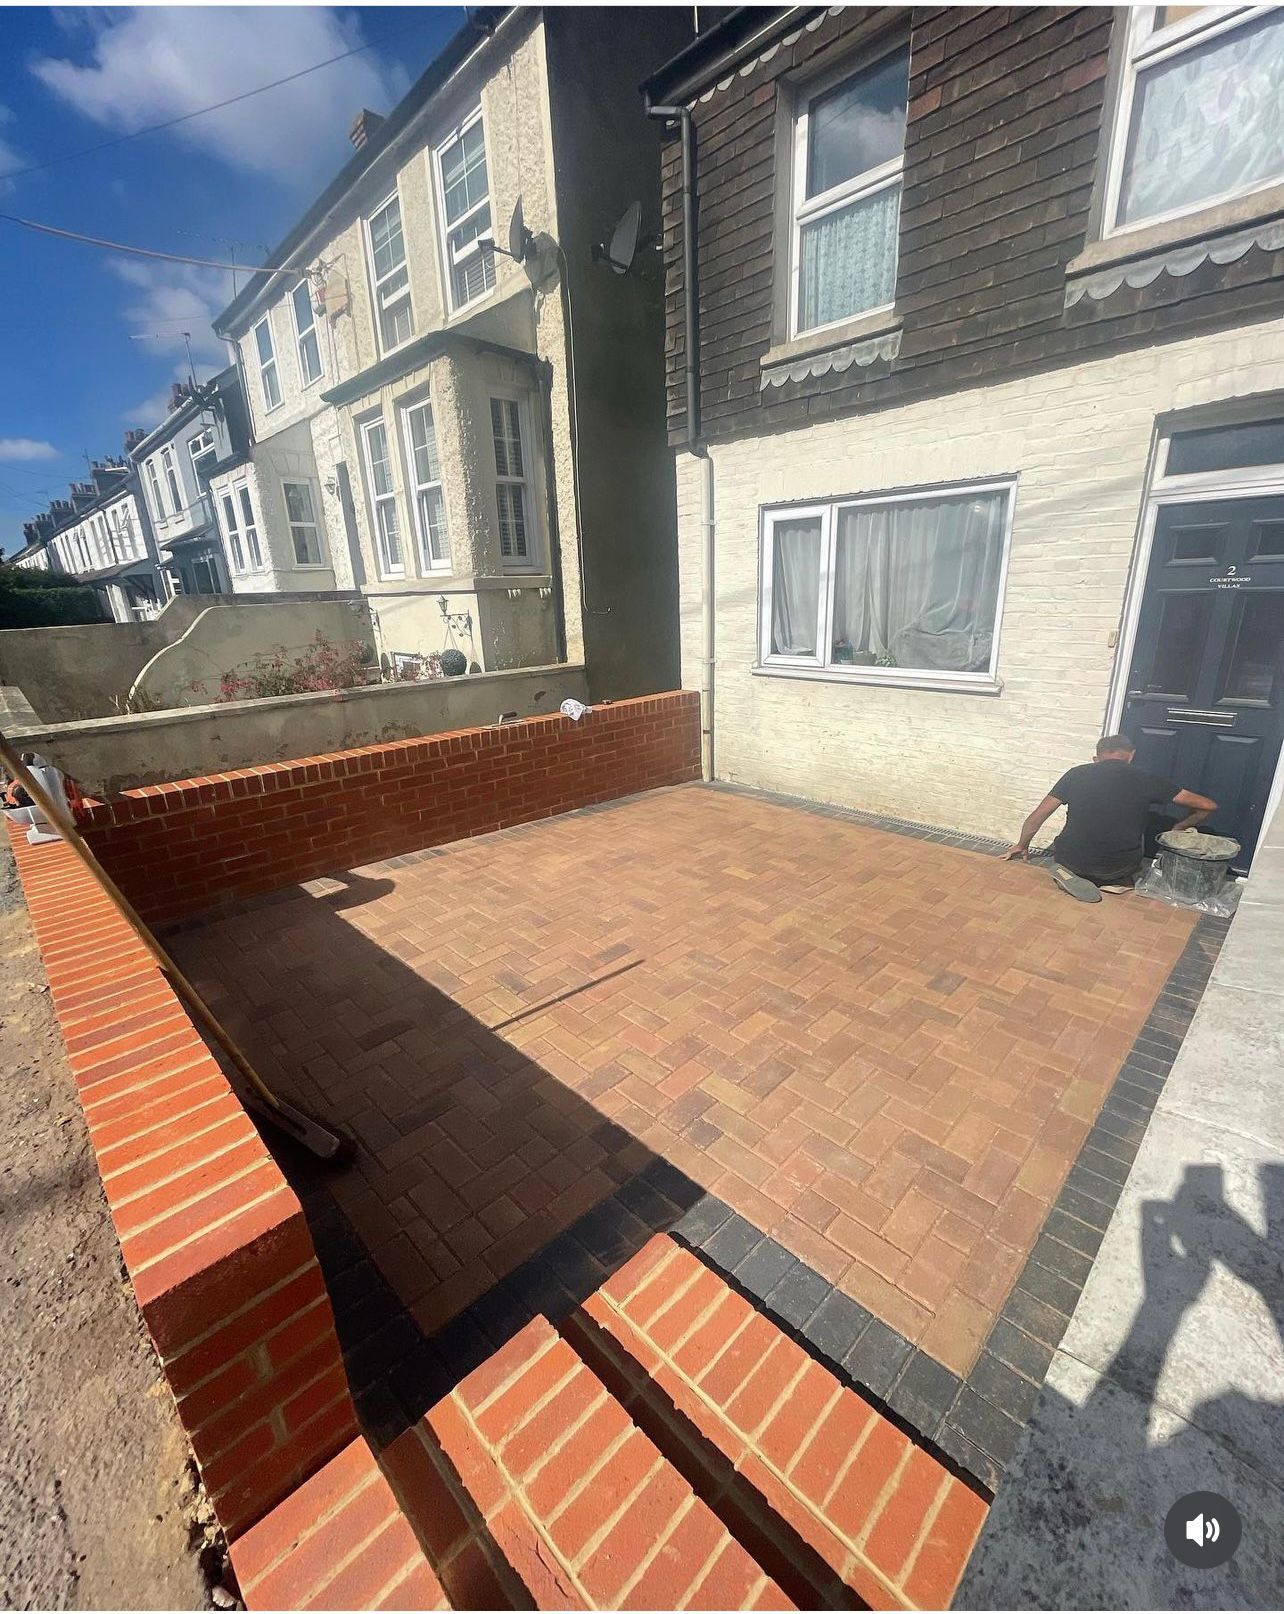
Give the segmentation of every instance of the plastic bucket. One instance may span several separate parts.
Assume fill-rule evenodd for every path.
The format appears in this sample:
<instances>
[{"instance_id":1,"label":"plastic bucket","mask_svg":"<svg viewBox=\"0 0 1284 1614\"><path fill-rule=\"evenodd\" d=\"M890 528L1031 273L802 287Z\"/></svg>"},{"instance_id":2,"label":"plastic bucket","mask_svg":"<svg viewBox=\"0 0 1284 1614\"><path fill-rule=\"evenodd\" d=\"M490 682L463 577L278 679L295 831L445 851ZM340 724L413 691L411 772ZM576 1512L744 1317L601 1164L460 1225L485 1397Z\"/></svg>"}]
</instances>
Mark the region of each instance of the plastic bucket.
<instances>
[{"instance_id":1,"label":"plastic bucket","mask_svg":"<svg viewBox=\"0 0 1284 1614\"><path fill-rule=\"evenodd\" d=\"M1181 903L1198 904L1211 897L1221 888L1231 864L1240 851L1239 843L1233 842L1233 850L1216 858L1196 856L1167 844L1165 835L1159 835L1156 861L1160 874L1169 887L1173 899Z\"/></svg>"}]
</instances>

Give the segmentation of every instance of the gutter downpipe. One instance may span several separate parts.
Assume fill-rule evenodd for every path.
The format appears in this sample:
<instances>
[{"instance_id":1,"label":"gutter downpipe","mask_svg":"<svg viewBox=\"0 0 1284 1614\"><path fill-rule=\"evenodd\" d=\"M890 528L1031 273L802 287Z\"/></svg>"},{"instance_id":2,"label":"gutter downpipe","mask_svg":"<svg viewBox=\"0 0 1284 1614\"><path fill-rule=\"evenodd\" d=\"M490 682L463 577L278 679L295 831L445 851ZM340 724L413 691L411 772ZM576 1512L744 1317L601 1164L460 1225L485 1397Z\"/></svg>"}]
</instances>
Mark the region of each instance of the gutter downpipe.
<instances>
[{"instance_id":1,"label":"gutter downpipe","mask_svg":"<svg viewBox=\"0 0 1284 1614\"><path fill-rule=\"evenodd\" d=\"M702 631L701 658L702 730L702 776L706 782L715 778L715 544L716 526L714 466L701 434L698 304L694 127L689 106L653 105L646 96L646 116L678 122L681 132L683 236L685 399L687 452L701 461Z\"/></svg>"}]
</instances>

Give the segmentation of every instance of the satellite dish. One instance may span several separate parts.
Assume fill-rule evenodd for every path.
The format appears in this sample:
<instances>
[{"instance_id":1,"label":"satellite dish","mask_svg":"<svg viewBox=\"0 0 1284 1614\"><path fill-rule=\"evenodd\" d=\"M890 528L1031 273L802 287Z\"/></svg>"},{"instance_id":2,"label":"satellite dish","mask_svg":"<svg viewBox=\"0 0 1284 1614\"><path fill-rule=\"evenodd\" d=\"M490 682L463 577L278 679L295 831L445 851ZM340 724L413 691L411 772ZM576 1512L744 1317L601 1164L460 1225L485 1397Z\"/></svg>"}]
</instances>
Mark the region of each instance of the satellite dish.
<instances>
[{"instance_id":1,"label":"satellite dish","mask_svg":"<svg viewBox=\"0 0 1284 1614\"><path fill-rule=\"evenodd\" d=\"M597 246L593 248L594 261L605 261L616 275L625 275L632 265L637 249L641 218L641 203L635 200L629 206L614 228L609 242L605 247Z\"/></svg>"},{"instance_id":2,"label":"satellite dish","mask_svg":"<svg viewBox=\"0 0 1284 1614\"><path fill-rule=\"evenodd\" d=\"M532 233L525 225L523 202L519 195L510 222L508 237L508 254L515 262L523 263L531 254L535 245L535 239Z\"/></svg>"}]
</instances>

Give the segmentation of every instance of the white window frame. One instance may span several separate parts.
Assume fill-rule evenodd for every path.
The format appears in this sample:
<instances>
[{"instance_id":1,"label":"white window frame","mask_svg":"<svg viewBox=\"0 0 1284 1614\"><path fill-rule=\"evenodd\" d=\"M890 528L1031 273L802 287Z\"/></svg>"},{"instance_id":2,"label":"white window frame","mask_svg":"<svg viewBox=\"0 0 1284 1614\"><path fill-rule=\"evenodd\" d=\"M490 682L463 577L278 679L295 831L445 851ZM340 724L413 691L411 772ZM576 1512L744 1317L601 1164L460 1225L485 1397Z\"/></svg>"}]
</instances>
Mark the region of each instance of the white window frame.
<instances>
[{"instance_id":1,"label":"white window frame","mask_svg":"<svg viewBox=\"0 0 1284 1614\"><path fill-rule=\"evenodd\" d=\"M1105 198L1103 238L1117 237L1196 214L1265 189L1284 184L1284 172L1267 179L1194 201L1187 205L1122 224L1118 220L1125 157L1140 73L1279 8L1273 5L1244 5L1209 8L1206 14L1184 18L1162 29L1153 29L1158 6L1135 6L1125 13L1126 36L1109 145Z\"/></svg>"},{"instance_id":2,"label":"white window frame","mask_svg":"<svg viewBox=\"0 0 1284 1614\"><path fill-rule=\"evenodd\" d=\"M200 487L199 475L202 461L207 457L217 462L217 449L212 428L207 428L188 440L188 454L197 483L198 492ZM205 446L198 450L196 445L202 441Z\"/></svg>"},{"instance_id":3,"label":"white window frame","mask_svg":"<svg viewBox=\"0 0 1284 1614\"><path fill-rule=\"evenodd\" d=\"M266 314L252 329L260 376L260 387L265 415L282 406L283 399L281 390L279 368L275 351L274 337L271 325L270 314ZM264 359L258 333L262 330L266 331L269 358ZM270 369L272 377L272 386L276 393L276 402L271 402L266 377Z\"/></svg>"},{"instance_id":4,"label":"white window frame","mask_svg":"<svg viewBox=\"0 0 1284 1614\"><path fill-rule=\"evenodd\" d=\"M305 275L291 290L289 297L291 319L294 330L296 343L296 354L301 390L307 390L321 381L325 375L325 356L312 295L311 283ZM316 375L308 377L304 363L304 341L309 334L315 338L319 367ZM311 323L301 331L299 327L297 313L297 292L301 287L306 289L308 307L312 316Z\"/></svg>"},{"instance_id":5,"label":"white window frame","mask_svg":"<svg viewBox=\"0 0 1284 1614\"><path fill-rule=\"evenodd\" d=\"M418 483L411 416L426 408L437 440L436 413L431 396L422 396L400 405L407 499L411 507L420 574L449 573L452 565L448 516L443 482L440 477L435 481ZM420 494L434 489L440 493L443 518L442 537L446 553L439 559L432 555L431 536L422 517ZM440 470L440 442L438 438L438 458Z\"/></svg>"},{"instance_id":6,"label":"white window frame","mask_svg":"<svg viewBox=\"0 0 1284 1614\"><path fill-rule=\"evenodd\" d=\"M972 688L991 691L997 688L1001 631L1007 582L1018 479L1014 476L833 498L821 502L763 507L760 513L759 570L759 656L755 671L842 682L930 688ZM976 496L1001 492L1005 497L1004 526L989 668L976 672L898 667L856 666L830 661L839 514L851 509L905 503L926 503L948 498ZM784 656L771 651L774 534L777 523L787 524L819 517L821 521L821 574L818 594L817 653L812 656Z\"/></svg>"},{"instance_id":7,"label":"white window frame","mask_svg":"<svg viewBox=\"0 0 1284 1614\"><path fill-rule=\"evenodd\" d=\"M158 521L166 520L166 514L163 502L157 467L157 455L151 455L146 462L146 467L148 475L148 490L152 506L153 517Z\"/></svg>"},{"instance_id":8,"label":"white window frame","mask_svg":"<svg viewBox=\"0 0 1284 1614\"><path fill-rule=\"evenodd\" d=\"M850 58L822 78L798 90L793 123L793 153L790 206L789 338L807 337L895 310L895 300L845 315L834 321L803 328L800 323L801 238L804 226L894 185L901 185L903 197L904 145L899 156L810 198L806 196L811 106L833 89L907 45L909 36L903 32L894 32L855 58ZM896 262L899 270L899 211L897 223Z\"/></svg>"},{"instance_id":9,"label":"white window frame","mask_svg":"<svg viewBox=\"0 0 1284 1614\"><path fill-rule=\"evenodd\" d=\"M535 466L532 452L534 444L527 396L519 391L492 387L488 392L488 418L490 401L510 402L516 406L519 436L524 473L520 477L500 474L495 453L493 419L488 420L495 485L496 547L500 547L499 486L505 485L522 487L527 543L527 556L505 557L500 549L499 557L501 569L507 573L539 573L542 569L542 538L535 497Z\"/></svg>"},{"instance_id":10,"label":"white window frame","mask_svg":"<svg viewBox=\"0 0 1284 1614\"><path fill-rule=\"evenodd\" d=\"M362 422L360 428L363 461L366 480L372 545L377 571L382 580L403 578L406 574L404 532L397 506L397 493L395 485L395 453L383 415L376 415ZM391 488L387 494L377 494L374 472L374 457L371 450L370 435L374 429L382 429L384 436L384 461L387 465ZM385 552L380 514L383 505L391 506L397 530L397 540L401 557L394 566Z\"/></svg>"},{"instance_id":11,"label":"white window frame","mask_svg":"<svg viewBox=\"0 0 1284 1614\"><path fill-rule=\"evenodd\" d=\"M241 535L245 547L248 570L252 572L262 572L268 569L266 555L259 533L259 525L254 508L254 503L247 478L233 485L233 491L241 521Z\"/></svg>"},{"instance_id":12,"label":"white window frame","mask_svg":"<svg viewBox=\"0 0 1284 1614\"><path fill-rule=\"evenodd\" d=\"M282 478L281 484L285 523L290 536L290 557L293 568L297 570L322 570L328 566L327 550L318 512L320 508L316 490L311 480L305 477ZM306 490L312 515L312 522L296 522L291 519L286 488L292 486L302 487ZM317 561L299 561L294 541L294 530L296 526L311 526L315 534L318 557Z\"/></svg>"},{"instance_id":13,"label":"white window frame","mask_svg":"<svg viewBox=\"0 0 1284 1614\"><path fill-rule=\"evenodd\" d=\"M182 514L186 507L183 496L181 480L177 468L172 446L166 443L161 450L161 461L165 476L167 489L174 507L172 513L176 516Z\"/></svg>"},{"instance_id":14,"label":"white window frame","mask_svg":"<svg viewBox=\"0 0 1284 1614\"><path fill-rule=\"evenodd\" d=\"M245 562L245 554L241 539L234 487L228 486L220 491L218 496L220 508L219 521L223 531L224 545L229 568L233 575L242 576L247 575L249 569Z\"/></svg>"},{"instance_id":15,"label":"white window frame","mask_svg":"<svg viewBox=\"0 0 1284 1614\"><path fill-rule=\"evenodd\" d=\"M405 235L405 223L398 190L394 189L379 205L373 208L363 221L363 233L371 294L371 303L377 350L384 355L397 351L413 339L416 332L416 318L409 272L409 259ZM376 271L372 230L373 220L390 206L395 204L397 208L403 255L400 263L381 278ZM410 329L406 337L394 345L386 344L384 338L381 286L403 270L406 276L405 292L393 302L394 307L403 301L410 312Z\"/></svg>"},{"instance_id":16,"label":"white window frame","mask_svg":"<svg viewBox=\"0 0 1284 1614\"><path fill-rule=\"evenodd\" d=\"M475 306L494 293L498 284L498 268L492 252L493 283L474 297L463 302L455 301L454 265L483 252L478 242L488 237L474 238L458 256L452 254L450 236L485 204L491 209L490 239L494 240L495 222L492 191L493 173L488 137L482 107L478 106L436 145L431 156L432 175L439 227L439 244L442 258L446 307L452 315ZM482 136L487 172L487 190L485 200L475 203L469 211L451 223L446 220L446 191L442 161L443 154L479 121L482 125Z\"/></svg>"}]
</instances>

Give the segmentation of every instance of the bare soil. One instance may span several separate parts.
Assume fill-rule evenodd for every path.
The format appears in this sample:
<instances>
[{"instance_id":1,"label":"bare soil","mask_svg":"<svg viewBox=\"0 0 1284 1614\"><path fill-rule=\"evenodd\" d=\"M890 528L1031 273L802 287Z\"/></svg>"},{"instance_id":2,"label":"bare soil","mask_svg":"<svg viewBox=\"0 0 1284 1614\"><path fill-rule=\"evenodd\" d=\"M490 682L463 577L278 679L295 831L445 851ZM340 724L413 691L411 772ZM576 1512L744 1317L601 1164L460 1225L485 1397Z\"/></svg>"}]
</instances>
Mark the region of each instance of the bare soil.
<instances>
[{"instance_id":1,"label":"bare soil","mask_svg":"<svg viewBox=\"0 0 1284 1614\"><path fill-rule=\"evenodd\" d=\"M219 1548L177 1416L128 1284L7 843L0 846L0 1373L0 1605L15 1608L206 1608L211 1605L206 1568L218 1575Z\"/></svg>"}]
</instances>

